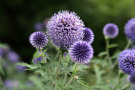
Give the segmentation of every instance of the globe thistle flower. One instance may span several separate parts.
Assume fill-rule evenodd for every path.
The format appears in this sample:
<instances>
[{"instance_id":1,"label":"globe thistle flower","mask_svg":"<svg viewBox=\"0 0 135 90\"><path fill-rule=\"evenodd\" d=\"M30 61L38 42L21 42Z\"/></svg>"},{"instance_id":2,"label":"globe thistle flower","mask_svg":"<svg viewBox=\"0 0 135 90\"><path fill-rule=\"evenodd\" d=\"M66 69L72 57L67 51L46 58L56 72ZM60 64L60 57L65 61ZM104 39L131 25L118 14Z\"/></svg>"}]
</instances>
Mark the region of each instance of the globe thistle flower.
<instances>
[{"instance_id":1,"label":"globe thistle flower","mask_svg":"<svg viewBox=\"0 0 135 90\"><path fill-rule=\"evenodd\" d=\"M119 32L117 25L116 25L112 23L109 23L105 25L103 29L103 34L109 38L115 38L118 34L118 30Z\"/></svg>"},{"instance_id":2,"label":"globe thistle flower","mask_svg":"<svg viewBox=\"0 0 135 90\"><path fill-rule=\"evenodd\" d=\"M16 52L12 51L10 51L9 53L8 51L7 57L9 61L13 63L17 63L18 62L20 58L18 54Z\"/></svg>"},{"instance_id":3,"label":"globe thistle flower","mask_svg":"<svg viewBox=\"0 0 135 90\"><path fill-rule=\"evenodd\" d=\"M45 33L37 31L37 32L32 33L30 36L29 40L32 46L38 48L42 48L46 46L48 42L48 40L45 34Z\"/></svg>"},{"instance_id":4,"label":"globe thistle flower","mask_svg":"<svg viewBox=\"0 0 135 90\"><path fill-rule=\"evenodd\" d=\"M69 53L72 61L78 63L82 63L83 64L88 63L93 56L93 50L92 46L88 43L84 41L78 41L74 43L69 50Z\"/></svg>"},{"instance_id":5,"label":"globe thistle flower","mask_svg":"<svg viewBox=\"0 0 135 90\"><path fill-rule=\"evenodd\" d=\"M17 65L16 67L17 71L22 72L26 71L24 70L28 68L26 67L21 65Z\"/></svg>"},{"instance_id":6,"label":"globe thistle flower","mask_svg":"<svg viewBox=\"0 0 135 90\"><path fill-rule=\"evenodd\" d=\"M85 28L84 32L83 30L84 36L83 37L83 41L85 41L91 44L92 43L94 39L94 35L91 29L86 27Z\"/></svg>"},{"instance_id":7,"label":"globe thistle flower","mask_svg":"<svg viewBox=\"0 0 135 90\"><path fill-rule=\"evenodd\" d=\"M124 73L132 75L131 74L134 72L135 68L135 51L133 50L125 50L121 52L118 58L119 63L119 67Z\"/></svg>"},{"instance_id":8,"label":"globe thistle flower","mask_svg":"<svg viewBox=\"0 0 135 90\"><path fill-rule=\"evenodd\" d=\"M18 82L14 80L5 80L4 83L4 87L8 90L13 90L18 87Z\"/></svg>"},{"instance_id":9,"label":"globe thistle flower","mask_svg":"<svg viewBox=\"0 0 135 90\"><path fill-rule=\"evenodd\" d=\"M135 44L135 18L134 18L130 20L126 23L125 27L125 31L124 31L127 37L133 41Z\"/></svg>"},{"instance_id":10,"label":"globe thistle flower","mask_svg":"<svg viewBox=\"0 0 135 90\"><path fill-rule=\"evenodd\" d=\"M47 27L47 33L50 38L55 45L59 47L64 49L68 49L74 42L81 40L82 36L83 38L83 33L84 27L83 29L84 24L77 15L73 12L65 11L60 11L62 12L58 12L58 14L54 14L54 16L52 16L48 22Z\"/></svg>"},{"instance_id":11,"label":"globe thistle flower","mask_svg":"<svg viewBox=\"0 0 135 90\"><path fill-rule=\"evenodd\" d=\"M37 64L37 63L42 61L42 57L41 56L37 58L34 58L33 63L36 64Z\"/></svg>"},{"instance_id":12,"label":"globe thistle flower","mask_svg":"<svg viewBox=\"0 0 135 90\"><path fill-rule=\"evenodd\" d=\"M38 22L34 24L34 29L37 31L42 31L44 28L44 24L40 22Z\"/></svg>"},{"instance_id":13,"label":"globe thistle flower","mask_svg":"<svg viewBox=\"0 0 135 90\"><path fill-rule=\"evenodd\" d=\"M131 84L135 84L135 75L128 75L128 80Z\"/></svg>"}]
</instances>

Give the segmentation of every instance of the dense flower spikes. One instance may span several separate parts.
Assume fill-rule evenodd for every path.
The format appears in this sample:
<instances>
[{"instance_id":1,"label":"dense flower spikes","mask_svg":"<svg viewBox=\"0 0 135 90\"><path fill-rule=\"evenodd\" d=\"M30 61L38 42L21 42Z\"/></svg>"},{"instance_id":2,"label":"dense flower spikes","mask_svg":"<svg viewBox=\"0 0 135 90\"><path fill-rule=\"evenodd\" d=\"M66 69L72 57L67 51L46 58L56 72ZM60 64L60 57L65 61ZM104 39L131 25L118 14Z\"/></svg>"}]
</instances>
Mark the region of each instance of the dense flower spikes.
<instances>
[{"instance_id":1,"label":"dense flower spikes","mask_svg":"<svg viewBox=\"0 0 135 90\"><path fill-rule=\"evenodd\" d=\"M90 28L86 28L86 26L84 32L83 30L84 36L83 37L83 41L85 41L91 44L92 43L94 39L94 35L91 29Z\"/></svg>"},{"instance_id":2,"label":"dense flower spikes","mask_svg":"<svg viewBox=\"0 0 135 90\"><path fill-rule=\"evenodd\" d=\"M118 30L119 32L117 25L116 25L112 23L109 23L105 25L103 29L103 34L109 38L115 38L118 34Z\"/></svg>"},{"instance_id":3,"label":"dense flower spikes","mask_svg":"<svg viewBox=\"0 0 135 90\"><path fill-rule=\"evenodd\" d=\"M86 63L88 63L93 56L93 49L91 45L85 41L78 41L74 43L69 50L69 53L71 58L73 62L85 64Z\"/></svg>"},{"instance_id":4,"label":"dense flower spikes","mask_svg":"<svg viewBox=\"0 0 135 90\"><path fill-rule=\"evenodd\" d=\"M129 75L128 77L128 81L132 84L135 84L135 75Z\"/></svg>"},{"instance_id":5,"label":"dense flower spikes","mask_svg":"<svg viewBox=\"0 0 135 90\"><path fill-rule=\"evenodd\" d=\"M35 32L31 34L29 39L32 46L36 47L37 48L41 48L45 47L48 42L48 40L45 34L46 33L40 32Z\"/></svg>"},{"instance_id":6,"label":"dense flower spikes","mask_svg":"<svg viewBox=\"0 0 135 90\"><path fill-rule=\"evenodd\" d=\"M132 75L135 70L135 50L125 50L121 52L118 58L119 63L119 67L124 73Z\"/></svg>"},{"instance_id":7,"label":"dense flower spikes","mask_svg":"<svg viewBox=\"0 0 135 90\"><path fill-rule=\"evenodd\" d=\"M130 20L126 23L125 28L125 33L129 39L131 39L134 43L135 41L135 18L134 18Z\"/></svg>"},{"instance_id":8,"label":"dense flower spikes","mask_svg":"<svg viewBox=\"0 0 135 90\"><path fill-rule=\"evenodd\" d=\"M47 31L48 35L54 44L59 47L62 48L66 49L70 47L73 43L79 40L83 37L83 33L84 27L83 29L84 24L77 15L73 12L65 11L60 11L62 12L58 12L58 14L54 14L54 16L52 16L48 22L47 27Z\"/></svg>"}]
</instances>

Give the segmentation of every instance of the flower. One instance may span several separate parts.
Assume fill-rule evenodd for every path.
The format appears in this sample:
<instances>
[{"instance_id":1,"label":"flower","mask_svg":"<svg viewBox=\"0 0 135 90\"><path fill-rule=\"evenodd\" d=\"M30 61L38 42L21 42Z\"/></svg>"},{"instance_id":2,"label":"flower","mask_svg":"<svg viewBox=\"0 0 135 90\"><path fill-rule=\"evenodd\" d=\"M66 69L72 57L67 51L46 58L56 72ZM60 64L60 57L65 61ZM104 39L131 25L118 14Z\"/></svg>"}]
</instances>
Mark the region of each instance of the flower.
<instances>
[{"instance_id":1,"label":"flower","mask_svg":"<svg viewBox=\"0 0 135 90\"><path fill-rule=\"evenodd\" d=\"M103 29L103 34L109 38L115 38L118 34L118 30L119 32L117 25L116 25L112 23L109 23L105 25Z\"/></svg>"},{"instance_id":2,"label":"flower","mask_svg":"<svg viewBox=\"0 0 135 90\"><path fill-rule=\"evenodd\" d=\"M74 42L81 40L82 36L83 37L84 24L80 18L73 12L65 11L62 11L58 12L58 14L54 14L54 16L52 16L48 22L47 27L47 33L50 38L55 45L59 47L64 49L68 49Z\"/></svg>"},{"instance_id":3,"label":"flower","mask_svg":"<svg viewBox=\"0 0 135 90\"><path fill-rule=\"evenodd\" d=\"M91 44L92 43L94 39L94 35L91 29L86 27L85 28L84 32L83 30L84 36L83 37L83 41L85 41Z\"/></svg>"},{"instance_id":4,"label":"flower","mask_svg":"<svg viewBox=\"0 0 135 90\"><path fill-rule=\"evenodd\" d=\"M128 74L132 74L134 72L135 68L135 51L133 50L125 50L121 52L118 58L119 63L119 67L124 73Z\"/></svg>"},{"instance_id":5,"label":"flower","mask_svg":"<svg viewBox=\"0 0 135 90\"><path fill-rule=\"evenodd\" d=\"M14 80L5 80L4 83L4 87L9 90L13 90L18 87L18 82Z\"/></svg>"},{"instance_id":6,"label":"flower","mask_svg":"<svg viewBox=\"0 0 135 90\"><path fill-rule=\"evenodd\" d=\"M42 48L46 46L48 42L48 40L45 34L45 33L37 31L37 32L32 33L30 36L29 40L32 46L33 46L37 48Z\"/></svg>"},{"instance_id":7,"label":"flower","mask_svg":"<svg viewBox=\"0 0 135 90\"><path fill-rule=\"evenodd\" d=\"M36 64L37 64L37 63L42 61L42 57L41 56L37 58L34 58L33 63Z\"/></svg>"},{"instance_id":8,"label":"flower","mask_svg":"<svg viewBox=\"0 0 135 90\"><path fill-rule=\"evenodd\" d=\"M78 41L74 43L69 50L69 53L72 61L75 62L84 64L89 62L90 60L93 56L93 50L92 46L88 43L84 41Z\"/></svg>"},{"instance_id":9,"label":"flower","mask_svg":"<svg viewBox=\"0 0 135 90\"><path fill-rule=\"evenodd\" d=\"M135 18L134 18L130 20L126 23L125 27L125 31L124 31L127 37L133 41L134 43L135 41Z\"/></svg>"},{"instance_id":10,"label":"flower","mask_svg":"<svg viewBox=\"0 0 135 90\"><path fill-rule=\"evenodd\" d=\"M8 52L7 56L9 61L13 63L17 63L19 60L20 59L18 54L16 52L12 51L11 51L9 52Z\"/></svg>"},{"instance_id":11,"label":"flower","mask_svg":"<svg viewBox=\"0 0 135 90\"><path fill-rule=\"evenodd\" d=\"M27 67L21 65L17 65L16 67L19 72L24 72Z\"/></svg>"},{"instance_id":12,"label":"flower","mask_svg":"<svg viewBox=\"0 0 135 90\"><path fill-rule=\"evenodd\" d=\"M135 84L135 75L128 75L128 80L131 84Z\"/></svg>"},{"instance_id":13,"label":"flower","mask_svg":"<svg viewBox=\"0 0 135 90\"><path fill-rule=\"evenodd\" d=\"M44 28L44 24L40 22L38 22L34 24L34 29L37 31L42 31Z\"/></svg>"}]
</instances>

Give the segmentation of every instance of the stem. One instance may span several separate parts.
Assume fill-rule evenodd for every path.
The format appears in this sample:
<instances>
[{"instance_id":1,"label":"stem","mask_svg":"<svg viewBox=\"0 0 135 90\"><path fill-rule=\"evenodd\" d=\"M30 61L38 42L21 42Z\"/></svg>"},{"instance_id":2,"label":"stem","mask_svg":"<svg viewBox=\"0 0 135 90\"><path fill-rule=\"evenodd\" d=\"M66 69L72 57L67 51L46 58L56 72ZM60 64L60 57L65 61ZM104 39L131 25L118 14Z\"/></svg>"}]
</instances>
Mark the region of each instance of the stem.
<instances>
[{"instance_id":1,"label":"stem","mask_svg":"<svg viewBox=\"0 0 135 90\"><path fill-rule=\"evenodd\" d=\"M47 62L46 59L43 54L42 49L40 49L40 51L41 55L45 62Z\"/></svg>"},{"instance_id":2,"label":"stem","mask_svg":"<svg viewBox=\"0 0 135 90\"><path fill-rule=\"evenodd\" d=\"M67 72L64 77L63 84L65 83L67 76Z\"/></svg>"},{"instance_id":3,"label":"stem","mask_svg":"<svg viewBox=\"0 0 135 90\"><path fill-rule=\"evenodd\" d=\"M128 40L128 42L124 50L129 48L129 47L131 44L132 43L131 40Z\"/></svg>"},{"instance_id":4,"label":"stem","mask_svg":"<svg viewBox=\"0 0 135 90\"><path fill-rule=\"evenodd\" d=\"M107 55L109 62L110 65L112 65L112 64L109 52L109 40L106 36L105 40L106 38L106 49Z\"/></svg>"},{"instance_id":5,"label":"stem","mask_svg":"<svg viewBox=\"0 0 135 90\"><path fill-rule=\"evenodd\" d=\"M64 89L72 82L74 78L72 77L69 81L65 86Z\"/></svg>"}]
</instances>

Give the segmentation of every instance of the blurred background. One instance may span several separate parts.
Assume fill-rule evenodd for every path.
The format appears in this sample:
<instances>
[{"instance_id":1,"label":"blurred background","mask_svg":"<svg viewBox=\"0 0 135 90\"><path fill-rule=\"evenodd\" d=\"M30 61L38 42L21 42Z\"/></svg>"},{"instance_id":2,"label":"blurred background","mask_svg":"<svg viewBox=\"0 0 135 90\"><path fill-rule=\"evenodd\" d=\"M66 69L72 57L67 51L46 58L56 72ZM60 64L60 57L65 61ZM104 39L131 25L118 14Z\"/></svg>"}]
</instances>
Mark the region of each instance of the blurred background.
<instances>
[{"instance_id":1,"label":"blurred background","mask_svg":"<svg viewBox=\"0 0 135 90\"><path fill-rule=\"evenodd\" d=\"M67 10L74 11L84 22L86 27L88 27L92 29L94 33L95 37L95 39L92 44L93 48L94 46L95 56L101 51L105 51L105 42L104 37L102 31L103 28L106 23L114 23L118 25L119 29L119 35L114 39L110 40L111 43L118 43L119 45L119 49L123 49L125 46L127 42L126 41L126 37L124 33L124 27L126 22L130 19L135 17L135 0L37 0L0 0L0 42L8 44L11 48L21 56L22 61L30 63L31 61L32 56L35 50L35 48L30 45L29 40L29 35L37 29L43 28L42 27L42 25L38 25L38 24L44 24L44 32L45 30L45 25L48 19L49 18L55 13L56 13L61 10ZM54 49L49 49L52 50Z\"/></svg>"}]
</instances>

